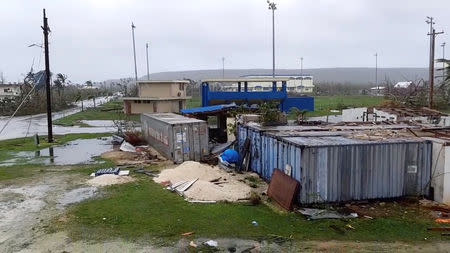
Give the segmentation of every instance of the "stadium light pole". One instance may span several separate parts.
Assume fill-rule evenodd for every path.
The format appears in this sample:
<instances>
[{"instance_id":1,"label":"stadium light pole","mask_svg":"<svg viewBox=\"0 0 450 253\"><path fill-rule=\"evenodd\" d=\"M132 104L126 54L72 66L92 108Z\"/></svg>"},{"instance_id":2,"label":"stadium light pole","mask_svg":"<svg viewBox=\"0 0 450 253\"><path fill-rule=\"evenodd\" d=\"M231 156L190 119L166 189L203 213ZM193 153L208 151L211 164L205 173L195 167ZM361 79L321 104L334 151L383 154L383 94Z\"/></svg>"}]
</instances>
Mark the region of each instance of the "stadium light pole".
<instances>
[{"instance_id":1,"label":"stadium light pole","mask_svg":"<svg viewBox=\"0 0 450 253\"><path fill-rule=\"evenodd\" d=\"M148 53L149 43L146 43L146 55L147 71L147 80L150 80L149 73L149 58Z\"/></svg>"},{"instance_id":2,"label":"stadium light pole","mask_svg":"<svg viewBox=\"0 0 450 253\"><path fill-rule=\"evenodd\" d=\"M275 3L268 0L267 1L267 2L269 6L269 10L272 10L272 44L273 50L272 54L273 58L272 67L272 77L275 78L275 28L274 13L277 8Z\"/></svg>"}]
</instances>

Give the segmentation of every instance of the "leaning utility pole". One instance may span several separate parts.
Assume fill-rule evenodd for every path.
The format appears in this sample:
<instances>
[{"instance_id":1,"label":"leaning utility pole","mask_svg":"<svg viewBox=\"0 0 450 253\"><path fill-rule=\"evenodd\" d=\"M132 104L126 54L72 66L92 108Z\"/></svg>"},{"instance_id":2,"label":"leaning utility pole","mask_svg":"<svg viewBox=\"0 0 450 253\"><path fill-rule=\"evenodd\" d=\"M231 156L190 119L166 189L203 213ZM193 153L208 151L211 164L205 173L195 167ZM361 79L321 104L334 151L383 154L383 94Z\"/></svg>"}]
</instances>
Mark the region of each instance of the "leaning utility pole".
<instances>
[{"instance_id":1,"label":"leaning utility pole","mask_svg":"<svg viewBox=\"0 0 450 253\"><path fill-rule=\"evenodd\" d=\"M131 26L132 30L132 34L133 46L134 60L135 74L135 78L136 84L138 79L137 74L137 70L136 57L135 42L134 29L136 28L133 22Z\"/></svg>"},{"instance_id":2,"label":"leaning utility pole","mask_svg":"<svg viewBox=\"0 0 450 253\"><path fill-rule=\"evenodd\" d=\"M441 44L442 50L442 61L443 59L442 64L442 80L444 83L445 79L446 72L445 69L445 48L446 42L444 42Z\"/></svg>"},{"instance_id":3,"label":"leaning utility pole","mask_svg":"<svg viewBox=\"0 0 450 253\"><path fill-rule=\"evenodd\" d=\"M43 9L43 28L42 26L44 37L45 61L46 91L47 109L47 113L48 135L48 142L51 143L53 142L52 123L51 97L50 81L51 73L50 75L49 57L48 36L50 29L49 30L46 14L45 9Z\"/></svg>"},{"instance_id":4,"label":"leaning utility pole","mask_svg":"<svg viewBox=\"0 0 450 253\"><path fill-rule=\"evenodd\" d=\"M427 17L426 23L431 25L430 26L430 31L428 34L430 37L430 49L429 70L429 83L430 87L429 102L429 108L431 109L433 108L434 82L434 64L435 44L435 39L436 35L445 33L443 31L441 32L435 32L435 30L432 25L436 24L433 21L433 17Z\"/></svg>"}]
</instances>

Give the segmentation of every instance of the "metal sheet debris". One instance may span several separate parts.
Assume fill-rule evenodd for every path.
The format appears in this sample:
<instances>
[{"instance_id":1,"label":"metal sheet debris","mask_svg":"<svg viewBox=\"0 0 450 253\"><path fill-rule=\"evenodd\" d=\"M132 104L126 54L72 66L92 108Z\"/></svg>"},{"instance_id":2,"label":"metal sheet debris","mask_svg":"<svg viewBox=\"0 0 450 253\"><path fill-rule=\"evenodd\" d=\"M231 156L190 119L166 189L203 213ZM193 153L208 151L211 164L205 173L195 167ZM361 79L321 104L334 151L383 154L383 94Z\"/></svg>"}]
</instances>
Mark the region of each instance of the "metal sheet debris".
<instances>
[{"instance_id":1,"label":"metal sheet debris","mask_svg":"<svg viewBox=\"0 0 450 253\"><path fill-rule=\"evenodd\" d=\"M326 219L346 219L357 218L359 214L355 213L351 213L348 215L344 215L332 210L323 209L305 208L304 208L299 210L300 213L307 217L311 220Z\"/></svg>"},{"instance_id":2,"label":"metal sheet debris","mask_svg":"<svg viewBox=\"0 0 450 253\"><path fill-rule=\"evenodd\" d=\"M298 193L300 185L298 181L286 175L277 168L274 172L267 192L268 196L272 198L279 204L284 208L288 210L292 210L293 204L296 197Z\"/></svg>"}]
</instances>

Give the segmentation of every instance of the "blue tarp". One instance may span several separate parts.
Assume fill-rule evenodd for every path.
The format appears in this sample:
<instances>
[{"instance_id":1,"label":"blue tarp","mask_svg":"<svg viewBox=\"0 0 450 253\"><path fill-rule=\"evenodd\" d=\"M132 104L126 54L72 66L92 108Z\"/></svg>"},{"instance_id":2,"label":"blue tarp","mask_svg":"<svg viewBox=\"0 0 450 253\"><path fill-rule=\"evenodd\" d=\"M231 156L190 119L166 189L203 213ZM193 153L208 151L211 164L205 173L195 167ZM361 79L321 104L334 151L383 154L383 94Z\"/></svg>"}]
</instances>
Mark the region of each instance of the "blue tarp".
<instances>
[{"instance_id":1,"label":"blue tarp","mask_svg":"<svg viewBox=\"0 0 450 253\"><path fill-rule=\"evenodd\" d=\"M181 110L181 113L184 115L199 114L212 113L225 111L236 108L237 107L235 103L230 103L232 104L226 104L209 106L193 108Z\"/></svg>"}]
</instances>

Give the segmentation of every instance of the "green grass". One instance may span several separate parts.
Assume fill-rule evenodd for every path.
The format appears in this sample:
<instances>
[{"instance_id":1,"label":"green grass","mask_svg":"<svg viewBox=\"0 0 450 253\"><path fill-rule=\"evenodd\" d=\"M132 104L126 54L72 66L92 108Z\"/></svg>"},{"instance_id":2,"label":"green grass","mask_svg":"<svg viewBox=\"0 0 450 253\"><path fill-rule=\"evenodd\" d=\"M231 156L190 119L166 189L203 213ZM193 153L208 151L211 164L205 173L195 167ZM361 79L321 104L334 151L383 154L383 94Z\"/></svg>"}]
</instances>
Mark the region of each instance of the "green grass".
<instances>
[{"instance_id":1,"label":"green grass","mask_svg":"<svg viewBox=\"0 0 450 253\"><path fill-rule=\"evenodd\" d=\"M196 98L192 98L188 100L187 99L186 107L189 108L201 107L201 98L199 97L194 97Z\"/></svg>"},{"instance_id":2,"label":"green grass","mask_svg":"<svg viewBox=\"0 0 450 253\"><path fill-rule=\"evenodd\" d=\"M369 96L365 96L362 95L358 96L315 96L315 112L309 112L305 115L310 116L320 116L331 115L336 114L329 111L331 110L341 110L346 108L355 107L367 107L376 106L381 104L386 101L383 97Z\"/></svg>"},{"instance_id":3,"label":"green grass","mask_svg":"<svg viewBox=\"0 0 450 253\"><path fill-rule=\"evenodd\" d=\"M146 177L140 176L137 182L107 187L104 198L90 200L73 207L68 213L69 222L56 224L52 230L68 230L73 240L104 240L116 238L120 238L134 241L149 240L153 242L168 243L176 241L182 238L181 234L192 231L196 233L194 237L218 238L223 237L257 239L269 239L273 234L285 237L292 237L296 241L309 240L397 241L419 242L427 238L431 240L438 240L441 236L437 233L428 232L426 228L434 225L433 221L422 214L409 210L406 215L400 206L396 214L389 218L341 220L330 220L308 221L301 214L277 212L264 205L254 206L242 204L219 203L215 204L192 204L185 201L179 196L166 190ZM332 229L329 225L335 225L346 232L342 234ZM355 229L346 229L346 224L351 224ZM260 226L253 226L251 221L257 221Z\"/></svg>"},{"instance_id":4,"label":"green grass","mask_svg":"<svg viewBox=\"0 0 450 253\"><path fill-rule=\"evenodd\" d=\"M111 101L94 108L89 108L77 113L64 117L54 121L54 124L64 126L76 126L88 127L88 125L81 122L83 120L129 120L139 122L141 117L138 115L125 115L123 112L123 101Z\"/></svg>"}]
</instances>

